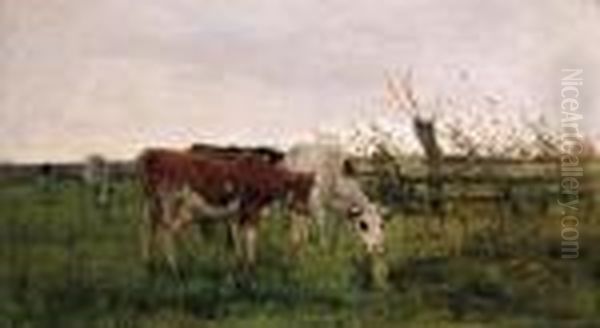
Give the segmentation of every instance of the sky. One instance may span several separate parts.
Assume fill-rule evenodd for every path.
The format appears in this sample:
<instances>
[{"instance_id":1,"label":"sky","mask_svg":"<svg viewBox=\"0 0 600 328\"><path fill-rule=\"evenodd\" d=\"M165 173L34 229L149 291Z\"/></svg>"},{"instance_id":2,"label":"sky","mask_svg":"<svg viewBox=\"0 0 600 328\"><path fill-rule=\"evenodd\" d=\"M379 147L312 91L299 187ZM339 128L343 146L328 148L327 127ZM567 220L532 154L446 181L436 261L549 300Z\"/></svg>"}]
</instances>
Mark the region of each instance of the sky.
<instances>
[{"instance_id":1,"label":"sky","mask_svg":"<svg viewBox=\"0 0 600 328\"><path fill-rule=\"evenodd\" d=\"M581 89L582 130L598 136L600 94L596 88L600 67L600 1L588 0L402 0L357 1L337 0L304 0L300 1L256 0L233 1L215 0L0 0L0 161L76 160L97 152L113 158L128 158L147 146L181 146L198 141L220 143L288 145L322 131L344 131L382 118L406 131L406 120L394 118L386 104L385 76L412 72L413 84L423 107L444 116L461 115L467 118L486 116L534 117L542 113L553 121L560 119L560 94L561 68L584 68L584 84ZM492 98L496 106L483 101Z\"/></svg>"}]
</instances>

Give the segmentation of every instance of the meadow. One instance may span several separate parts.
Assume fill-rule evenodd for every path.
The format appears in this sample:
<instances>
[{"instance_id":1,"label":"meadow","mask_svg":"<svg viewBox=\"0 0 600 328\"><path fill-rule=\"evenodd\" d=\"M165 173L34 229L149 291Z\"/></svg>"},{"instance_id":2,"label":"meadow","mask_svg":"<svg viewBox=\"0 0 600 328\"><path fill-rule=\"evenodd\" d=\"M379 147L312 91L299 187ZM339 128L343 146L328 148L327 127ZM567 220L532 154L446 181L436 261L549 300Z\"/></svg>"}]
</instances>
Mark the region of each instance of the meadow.
<instances>
[{"instance_id":1,"label":"meadow","mask_svg":"<svg viewBox=\"0 0 600 328\"><path fill-rule=\"evenodd\" d=\"M385 286L374 287L368 275L360 247L348 227L338 226L335 241L324 246L310 241L296 259L288 255L285 213L276 210L261 226L258 265L251 284L241 285L237 282L233 257L225 245L221 226L211 227L212 234L202 234L196 229L189 230L179 252L185 275L177 278L168 272L148 273L141 260L139 237L142 200L137 183L127 179L114 184L110 206L95 205L92 189L78 180L60 179L49 184L35 177L3 180L0 187L0 327L365 327L600 327L600 254L594 250L600 241L597 195L586 198L581 210L579 258L570 260L560 259L560 209L556 204L557 195L549 194L548 206L540 211L537 198L520 204L516 211L514 205L485 201L454 202L448 206L443 223L422 209L395 208L386 226L387 241Z\"/></svg>"}]
</instances>

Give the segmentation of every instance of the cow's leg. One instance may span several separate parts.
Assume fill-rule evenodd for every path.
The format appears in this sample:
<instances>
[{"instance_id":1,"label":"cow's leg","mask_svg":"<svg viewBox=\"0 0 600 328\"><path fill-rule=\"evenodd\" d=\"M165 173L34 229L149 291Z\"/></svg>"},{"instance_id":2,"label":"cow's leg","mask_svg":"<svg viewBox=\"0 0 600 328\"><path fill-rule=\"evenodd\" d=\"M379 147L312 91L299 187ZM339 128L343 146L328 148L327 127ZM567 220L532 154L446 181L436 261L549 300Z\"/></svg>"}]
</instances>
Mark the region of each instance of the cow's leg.
<instances>
[{"instance_id":1,"label":"cow's leg","mask_svg":"<svg viewBox=\"0 0 600 328\"><path fill-rule=\"evenodd\" d=\"M316 237L319 245L322 249L326 249L328 245L328 234L329 232L327 228L327 212L325 204L321 197L321 193L314 193L310 199L309 206L310 215L314 224L313 232L316 229Z\"/></svg>"},{"instance_id":2,"label":"cow's leg","mask_svg":"<svg viewBox=\"0 0 600 328\"><path fill-rule=\"evenodd\" d=\"M234 250L235 259L237 263L242 263L244 259L244 250L241 230L242 232L241 224L238 222L234 222L232 221L229 225L230 232L233 246Z\"/></svg>"},{"instance_id":3,"label":"cow's leg","mask_svg":"<svg viewBox=\"0 0 600 328\"><path fill-rule=\"evenodd\" d=\"M178 223L176 194L164 194L161 198L161 202L160 221L156 228L157 228L157 238L160 242L163 255L169 267L177 274L177 265L175 243L175 236L178 230Z\"/></svg>"},{"instance_id":4,"label":"cow's leg","mask_svg":"<svg viewBox=\"0 0 600 328\"><path fill-rule=\"evenodd\" d=\"M170 228L166 228L161 230L161 239L165 258L169 267L173 272L177 274L179 272L178 268L177 263L175 244L175 230Z\"/></svg>"},{"instance_id":5,"label":"cow's leg","mask_svg":"<svg viewBox=\"0 0 600 328\"><path fill-rule=\"evenodd\" d=\"M142 245L142 259L146 265L151 266L153 265L155 256L155 250L160 227L161 213L160 205L157 200L149 196L144 205L143 212L143 219L140 225L141 227L140 236Z\"/></svg>"},{"instance_id":6,"label":"cow's leg","mask_svg":"<svg viewBox=\"0 0 600 328\"><path fill-rule=\"evenodd\" d=\"M241 254L241 261L242 270L246 272L251 271L254 267L256 260L256 243L257 231L256 222L249 218L254 216L241 215L243 216L240 219L239 229L241 234L240 242L238 247Z\"/></svg>"},{"instance_id":7,"label":"cow's leg","mask_svg":"<svg viewBox=\"0 0 600 328\"><path fill-rule=\"evenodd\" d=\"M308 235L308 229L307 225L308 218L305 214L293 212L290 218L290 246L291 252L294 257L297 255L302 244L306 242Z\"/></svg>"},{"instance_id":8,"label":"cow's leg","mask_svg":"<svg viewBox=\"0 0 600 328\"><path fill-rule=\"evenodd\" d=\"M149 201L143 205L143 217L140 223L140 237L142 254L142 259L144 263L149 263L151 258L152 246L152 240L153 234L151 213Z\"/></svg>"},{"instance_id":9,"label":"cow's leg","mask_svg":"<svg viewBox=\"0 0 600 328\"><path fill-rule=\"evenodd\" d=\"M257 228L255 224L249 223L244 226L244 239L245 245L244 245L246 252L246 259L248 268L253 268L256 262L256 246Z\"/></svg>"},{"instance_id":10,"label":"cow's leg","mask_svg":"<svg viewBox=\"0 0 600 328\"><path fill-rule=\"evenodd\" d=\"M233 218L225 218L226 240L226 244L227 250L233 250L236 256L240 254L236 252L238 252L239 244L239 233L236 222Z\"/></svg>"},{"instance_id":11,"label":"cow's leg","mask_svg":"<svg viewBox=\"0 0 600 328\"><path fill-rule=\"evenodd\" d=\"M256 259L256 227L253 223L245 222L242 220L237 221L230 224L232 237L234 243L236 268L234 278L238 287L247 288L253 286L253 278L254 266Z\"/></svg>"}]
</instances>

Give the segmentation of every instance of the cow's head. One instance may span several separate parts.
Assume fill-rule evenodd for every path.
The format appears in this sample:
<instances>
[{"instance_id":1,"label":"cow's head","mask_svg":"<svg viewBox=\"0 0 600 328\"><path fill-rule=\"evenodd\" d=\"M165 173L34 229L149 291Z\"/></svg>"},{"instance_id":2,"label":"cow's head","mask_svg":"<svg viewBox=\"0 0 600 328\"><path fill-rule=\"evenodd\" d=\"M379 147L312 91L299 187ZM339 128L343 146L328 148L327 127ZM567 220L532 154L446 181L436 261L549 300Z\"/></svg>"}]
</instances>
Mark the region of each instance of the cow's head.
<instances>
[{"instance_id":1,"label":"cow's head","mask_svg":"<svg viewBox=\"0 0 600 328\"><path fill-rule=\"evenodd\" d=\"M373 254L383 253L384 248L384 222L375 205L371 203L360 205L352 205L348 210L347 215L365 246L368 253Z\"/></svg>"},{"instance_id":2,"label":"cow's head","mask_svg":"<svg viewBox=\"0 0 600 328\"><path fill-rule=\"evenodd\" d=\"M356 232L366 248L367 252L371 254L377 254L384 252L384 221L380 212L377 206L369 200L359 187L358 182L352 179L343 179L337 183L335 195L334 205L348 220Z\"/></svg>"}]
</instances>

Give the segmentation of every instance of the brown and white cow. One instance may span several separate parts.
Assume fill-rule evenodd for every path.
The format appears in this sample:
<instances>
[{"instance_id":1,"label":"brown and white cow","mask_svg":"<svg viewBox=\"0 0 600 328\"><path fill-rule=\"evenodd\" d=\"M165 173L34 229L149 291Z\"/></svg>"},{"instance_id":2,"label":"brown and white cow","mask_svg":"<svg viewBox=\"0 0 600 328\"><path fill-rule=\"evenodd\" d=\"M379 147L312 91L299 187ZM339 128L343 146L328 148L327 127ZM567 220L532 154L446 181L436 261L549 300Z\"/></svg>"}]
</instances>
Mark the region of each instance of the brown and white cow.
<instances>
[{"instance_id":1,"label":"brown and white cow","mask_svg":"<svg viewBox=\"0 0 600 328\"><path fill-rule=\"evenodd\" d=\"M148 149L137 159L147 202L147 213L150 233L144 247L146 258L152 257L156 244L160 243L170 265L176 267L174 239L178 233L193 220L188 207L192 206L204 216L217 217L235 215L235 222L241 233L241 238L235 238L238 252L245 265L253 265L255 257L256 232L261 210L276 200L285 200L295 212L303 213L307 212L308 200L314 179L311 173L294 172L282 167L274 165L254 156L244 156L226 159L206 153L193 154L189 152L164 149Z\"/></svg>"}]
</instances>

